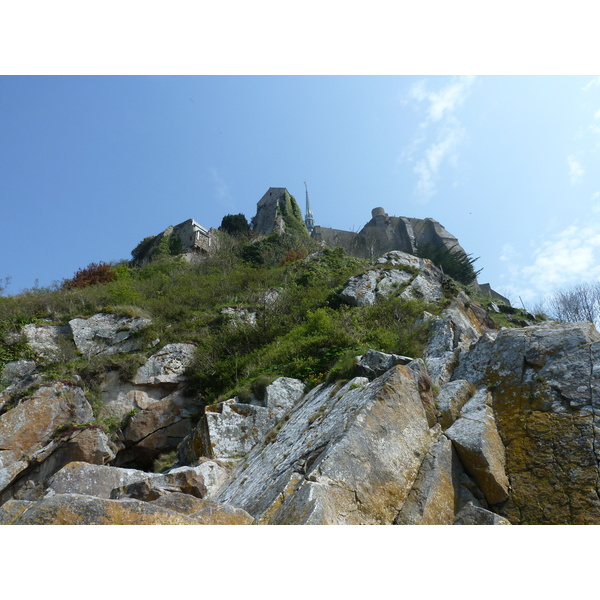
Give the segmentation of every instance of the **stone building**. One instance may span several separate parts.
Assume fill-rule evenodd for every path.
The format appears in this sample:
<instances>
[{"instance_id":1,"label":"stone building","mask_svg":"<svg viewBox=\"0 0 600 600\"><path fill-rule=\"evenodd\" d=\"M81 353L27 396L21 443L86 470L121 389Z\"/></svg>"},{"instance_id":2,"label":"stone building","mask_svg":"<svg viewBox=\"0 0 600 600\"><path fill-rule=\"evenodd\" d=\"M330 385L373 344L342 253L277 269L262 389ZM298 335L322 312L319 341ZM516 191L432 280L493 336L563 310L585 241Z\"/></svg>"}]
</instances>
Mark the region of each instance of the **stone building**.
<instances>
[{"instance_id":1,"label":"stone building","mask_svg":"<svg viewBox=\"0 0 600 600\"><path fill-rule=\"evenodd\" d=\"M216 229L207 229L191 218L175 226L170 226L158 235L147 238L140 243L137 248L132 251L134 265L139 266L148 263L166 243L166 248L162 248L162 251L172 255L181 255L190 262L199 260L213 252L217 246Z\"/></svg>"},{"instance_id":2,"label":"stone building","mask_svg":"<svg viewBox=\"0 0 600 600\"><path fill-rule=\"evenodd\" d=\"M183 248L187 251L194 251L209 254L214 241L210 231L192 219L188 220L172 228L172 235L179 240Z\"/></svg>"}]
</instances>

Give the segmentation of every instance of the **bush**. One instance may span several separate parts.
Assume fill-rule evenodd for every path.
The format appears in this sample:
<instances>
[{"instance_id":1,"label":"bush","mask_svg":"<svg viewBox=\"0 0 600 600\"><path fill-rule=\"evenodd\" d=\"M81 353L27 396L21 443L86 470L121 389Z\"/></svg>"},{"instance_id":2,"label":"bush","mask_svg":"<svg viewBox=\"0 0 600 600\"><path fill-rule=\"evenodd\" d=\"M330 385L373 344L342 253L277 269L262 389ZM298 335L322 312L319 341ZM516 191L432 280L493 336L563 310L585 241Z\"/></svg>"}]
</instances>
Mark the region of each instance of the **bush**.
<instances>
[{"instance_id":1,"label":"bush","mask_svg":"<svg viewBox=\"0 0 600 600\"><path fill-rule=\"evenodd\" d=\"M233 215L230 214L223 217L221 225L219 229L235 237L238 237L248 233L250 229L248 222L244 214L240 214Z\"/></svg>"},{"instance_id":2,"label":"bush","mask_svg":"<svg viewBox=\"0 0 600 600\"><path fill-rule=\"evenodd\" d=\"M102 262L98 263L92 263L85 268L78 270L72 279L68 279L63 282L63 288L68 289L83 288L97 284L105 284L113 281L116 277L116 272L112 265Z\"/></svg>"},{"instance_id":3,"label":"bush","mask_svg":"<svg viewBox=\"0 0 600 600\"><path fill-rule=\"evenodd\" d=\"M154 242L157 236L150 236L143 239L131 252L132 257L134 262L138 261L147 253Z\"/></svg>"},{"instance_id":4,"label":"bush","mask_svg":"<svg viewBox=\"0 0 600 600\"><path fill-rule=\"evenodd\" d=\"M471 284L478 276L482 269L475 271L473 265L478 259L466 254L461 250L457 248L448 249L444 246L425 243L417 245L416 252L417 256L429 259L436 265L441 268L445 275L449 276L458 282L467 285Z\"/></svg>"}]
</instances>

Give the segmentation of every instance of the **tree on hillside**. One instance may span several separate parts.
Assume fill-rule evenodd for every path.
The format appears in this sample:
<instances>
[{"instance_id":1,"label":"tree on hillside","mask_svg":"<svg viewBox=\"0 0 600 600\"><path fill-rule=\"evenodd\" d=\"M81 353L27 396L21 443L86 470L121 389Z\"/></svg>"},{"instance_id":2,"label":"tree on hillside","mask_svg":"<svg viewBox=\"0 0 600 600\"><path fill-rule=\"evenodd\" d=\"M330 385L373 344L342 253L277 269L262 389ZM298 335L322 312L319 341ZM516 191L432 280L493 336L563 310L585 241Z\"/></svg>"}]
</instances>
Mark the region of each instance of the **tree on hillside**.
<instances>
[{"instance_id":1,"label":"tree on hillside","mask_svg":"<svg viewBox=\"0 0 600 600\"><path fill-rule=\"evenodd\" d=\"M573 286L560 289L546 300L548 314L557 320L565 322L578 322L589 321L600 327L600 282L588 282L586 283L580 283Z\"/></svg>"},{"instance_id":2,"label":"tree on hillside","mask_svg":"<svg viewBox=\"0 0 600 600\"><path fill-rule=\"evenodd\" d=\"M219 229L235 237L248 233L250 229L248 222L244 214L240 213L235 215L230 214L223 217L221 225Z\"/></svg>"},{"instance_id":3,"label":"tree on hillside","mask_svg":"<svg viewBox=\"0 0 600 600\"><path fill-rule=\"evenodd\" d=\"M457 248L449 249L441 245L427 243L417 244L416 253L418 257L430 259L437 266L443 270L444 274L449 276L457 281L466 285L471 285L481 271L481 269L475 271L473 265L478 259L466 254L461 250Z\"/></svg>"},{"instance_id":4,"label":"tree on hillside","mask_svg":"<svg viewBox=\"0 0 600 600\"><path fill-rule=\"evenodd\" d=\"M9 276L7 276L2 279L0 279L0 296L1 296L10 284L12 278Z\"/></svg>"}]
</instances>

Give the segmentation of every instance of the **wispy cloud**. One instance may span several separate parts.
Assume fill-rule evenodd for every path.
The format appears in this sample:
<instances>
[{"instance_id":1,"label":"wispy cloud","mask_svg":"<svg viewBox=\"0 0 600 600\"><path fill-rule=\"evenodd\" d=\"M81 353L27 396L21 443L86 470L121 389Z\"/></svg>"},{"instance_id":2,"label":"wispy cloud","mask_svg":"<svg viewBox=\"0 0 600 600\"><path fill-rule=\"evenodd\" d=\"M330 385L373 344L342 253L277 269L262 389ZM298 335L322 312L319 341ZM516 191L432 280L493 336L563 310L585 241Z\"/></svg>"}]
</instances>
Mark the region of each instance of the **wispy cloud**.
<instances>
[{"instance_id":1,"label":"wispy cloud","mask_svg":"<svg viewBox=\"0 0 600 600\"><path fill-rule=\"evenodd\" d=\"M404 99L405 104L416 103L418 109L424 112L424 118L419 122L417 131L408 147L403 153L402 158L413 164L413 171L417 178L416 189L418 195L425 201L435 195L442 166L446 164L455 166L458 160L460 146L467 137L465 129L455 114L467 98L474 81L474 77L459 77L453 79L441 89L434 91L428 89L426 80L420 80L412 86Z\"/></svg>"},{"instance_id":2,"label":"wispy cloud","mask_svg":"<svg viewBox=\"0 0 600 600\"><path fill-rule=\"evenodd\" d=\"M515 260L519 255L517 251L511 243L505 243L502 248L502 253L499 259L504 262L511 262Z\"/></svg>"},{"instance_id":3,"label":"wispy cloud","mask_svg":"<svg viewBox=\"0 0 600 600\"><path fill-rule=\"evenodd\" d=\"M214 186L215 193L218 199L222 200L226 199L230 197L230 193L229 188L227 184L223 178L218 173L216 168L210 167L210 173L211 179Z\"/></svg>"},{"instance_id":4,"label":"wispy cloud","mask_svg":"<svg viewBox=\"0 0 600 600\"><path fill-rule=\"evenodd\" d=\"M586 92L595 87L596 87L600 86L600 77L595 77L589 81L582 89L582 90Z\"/></svg>"},{"instance_id":5,"label":"wispy cloud","mask_svg":"<svg viewBox=\"0 0 600 600\"><path fill-rule=\"evenodd\" d=\"M424 151L424 155L416 164L413 169L417 176L417 191L421 196L428 197L434 195L436 188L436 184L441 166L446 162L455 163L457 158L458 149L465 136L464 128L457 126L446 130L442 131L438 137L437 141L432 144Z\"/></svg>"},{"instance_id":6,"label":"wispy cloud","mask_svg":"<svg viewBox=\"0 0 600 600\"><path fill-rule=\"evenodd\" d=\"M534 249L531 263L525 266L521 266L512 273L513 278L517 278L524 284L522 288L527 295L534 293L545 295L555 292L558 288L584 281L600 281L600 225L585 225L573 224L550 238L546 239Z\"/></svg>"},{"instance_id":7,"label":"wispy cloud","mask_svg":"<svg viewBox=\"0 0 600 600\"><path fill-rule=\"evenodd\" d=\"M572 183L574 184L578 182L586 172L578 160L574 156L570 155L567 158L567 162L569 169L569 175Z\"/></svg>"}]
</instances>

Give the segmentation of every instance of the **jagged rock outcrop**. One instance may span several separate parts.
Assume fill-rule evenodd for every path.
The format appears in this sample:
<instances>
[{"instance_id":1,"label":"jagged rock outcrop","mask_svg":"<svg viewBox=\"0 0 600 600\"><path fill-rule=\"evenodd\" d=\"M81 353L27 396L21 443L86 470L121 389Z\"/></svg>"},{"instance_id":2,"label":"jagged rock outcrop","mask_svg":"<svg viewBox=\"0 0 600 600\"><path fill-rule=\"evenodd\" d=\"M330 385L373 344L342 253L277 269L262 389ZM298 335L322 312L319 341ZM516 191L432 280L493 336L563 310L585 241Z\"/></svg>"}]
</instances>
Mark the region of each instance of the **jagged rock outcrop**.
<instances>
[{"instance_id":1,"label":"jagged rock outcrop","mask_svg":"<svg viewBox=\"0 0 600 600\"><path fill-rule=\"evenodd\" d=\"M40 323L24 325L22 332L32 350L41 358L52 361L63 358L64 347L68 345L71 341L71 330L69 326L62 326Z\"/></svg>"},{"instance_id":2,"label":"jagged rock outcrop","mask_svg":"<svg viewBox=\"0 0 600 600\"><path fill-rule=\"evenodd\" d=\"M38 372L36 362L31 360L20 360L7 363L2 371L0 379L0 387L6 386L0 393L0 412L4 409L5 405L10 402L12 398L26 394L28 390L34 389L42 382L43 378Z\"/></svg>"},{"instance_id":3,"label":"jagged rock outcrop","mask_svg":"<svg viewBox=\"0 0 600 600\"><path fill-rule=\"evenodd\" d=\"M252 397L251 403L243 403L234 398L205 408L205 419L199 422L195 431L188 437L183 445L184 449L180 456L187 462L192 462L204 455L225 459L236 459L247 455L251 450L277 423L303 395L305 386L301 381L290 378L281 377L266 387L263 400Z\"/></svg>"},{"instance_id":4,"label":"jagged rock outcrop","mask_svg":"<svg viewBox=\"0 0 600 600\"><path fill-rule=\"evenodd\" d=\"M153 355L138 371L132 382L137 385L151 385L178 384L184 381L184 371L191 363L193 359L195 348L193 344L169 344L165 346L158 352Z\"/></svg>"},{"instance_id":5,"label":"jagged rock outcrop","mask_svg":"<svg viewBox=\"0 0 600 600\"><path fill-rule=\"evenodd\" d=\"M123 382L116 376L108 376L104 382L103 393L104 406L100 413L101 418L116 417L127 421L122 427L121 446L115 462L119 466L134 466L150 468L157 457L162 453L174 450L192 430L202 408L202 402L198 397L186 395L182 389L185 370L192 362L195 350L194 344L168 344L149 358L137 371L131 383Z\"/></svg>"},{"instance_id":6,"label":"jagged rock outcrop","mask_svg":"<svg viewBox=\"0 0 600 600\"><path fill-rule=\"evenodd\" d=\"M414 359L408 357L394 354L388 354L370 349L364 355L356 357L357 362L355 369L357 376L372 378L382 375L391 368L396 365L406 365Z\"/></svg>"},{"instance_id":7,"label":"jagged rock outcrop","mask_svg":"<svg viewBox=\"0 0 600 600\"><path fill-rule=\"evenodd\" d=\"M429 302L435 302L441 299L444 294L442 284L444 274L427 259L421 259L412 255L397 251L393 251L383 256L377 261L380 267L375 267L358 276L351 278L345 288L340 294L340 298L352 306L373 305L378 298L388 296L392 294L407 298L417 298Z\"/></svg>"},{"instance_id":8,"label":"jagged rock outcrop","mask_svg":"<svg viewBox=\"0 0 600 600\"><path fill-rule=\"evenodd\" d=\"M78 351L85 356L108 355L124 352L131 352L143 348L143 342L135 335L152 324L150 319L140 317L134 318L124 317L113 314L107 314L99 313L87 319L74 319L69 322L74 342Z\"/></svg>"},{"instance_id":9,"label":"jagged rock outcrop","mask_svg":"<svg viewBox=\"0 0 600 600\"><path fill-rule=\"evenodd\" d=\"M407 498L394 521L394 524L418 525L423 524L446 525L454 524L458 516L466 505L470 502L480 508L478 500L474 497L464 482L469 479L465 474L462 464L451 442L447 436L442 434L429 448L422 463L417 477Z\"/></svg>"},{"instance_id":10,"label":"jagged rock outcrop","mask_svg":"<svg viewBox=\"0 0 600 600\"><path fill-rule=\"evenodd\" d=\"M42 386L34 395L25 399L12 409L0 416L0 499L10 496L11 488L21 479L26 476L36 484L38 480L48 476L54 469L58 470L63 464L56 465L54 461L47 462L55 451L62 445L62 440L55 435L58 429L74 422L83 423L93 420L93 411L81 388L61 382L57 382L51 385ZM45 466L44 472L40 473L41 465Z\"/></svg>"},{"instance_id":11,"label":"jagged rock outcrop","mask_svg":"<svg viewBox=\"0 0 600 600\"><path fill-rule=\"evenodd\" d=\"M445 434L453 443L467 471L477 483L484 494L489 504L498 504L507 500L510 485L505 470L505 452L503 443L499 436L491 403L491 394L484 389L477 392L462 408L458 419L446 430Z\"/></svg>"},{"instance_id":12,"label":"jagged rock outcrop","mask_svg":"<svg viewBox=\"0 0 600 600\"><path fill-rule=\"evenodd\" d=\"M336 385L316 387L296 406L279 430L253 451L246 462L238 467L233 478L215 498L219 501L243 508L260 522L275 524L292 523L316 524L391 523L402 506L418 473L421 462L437 432L430 429L420 396L415 375L405 367L398 366L370 384L366 378L355 378L339 390Z\"/></svg>"}]
</instances>

